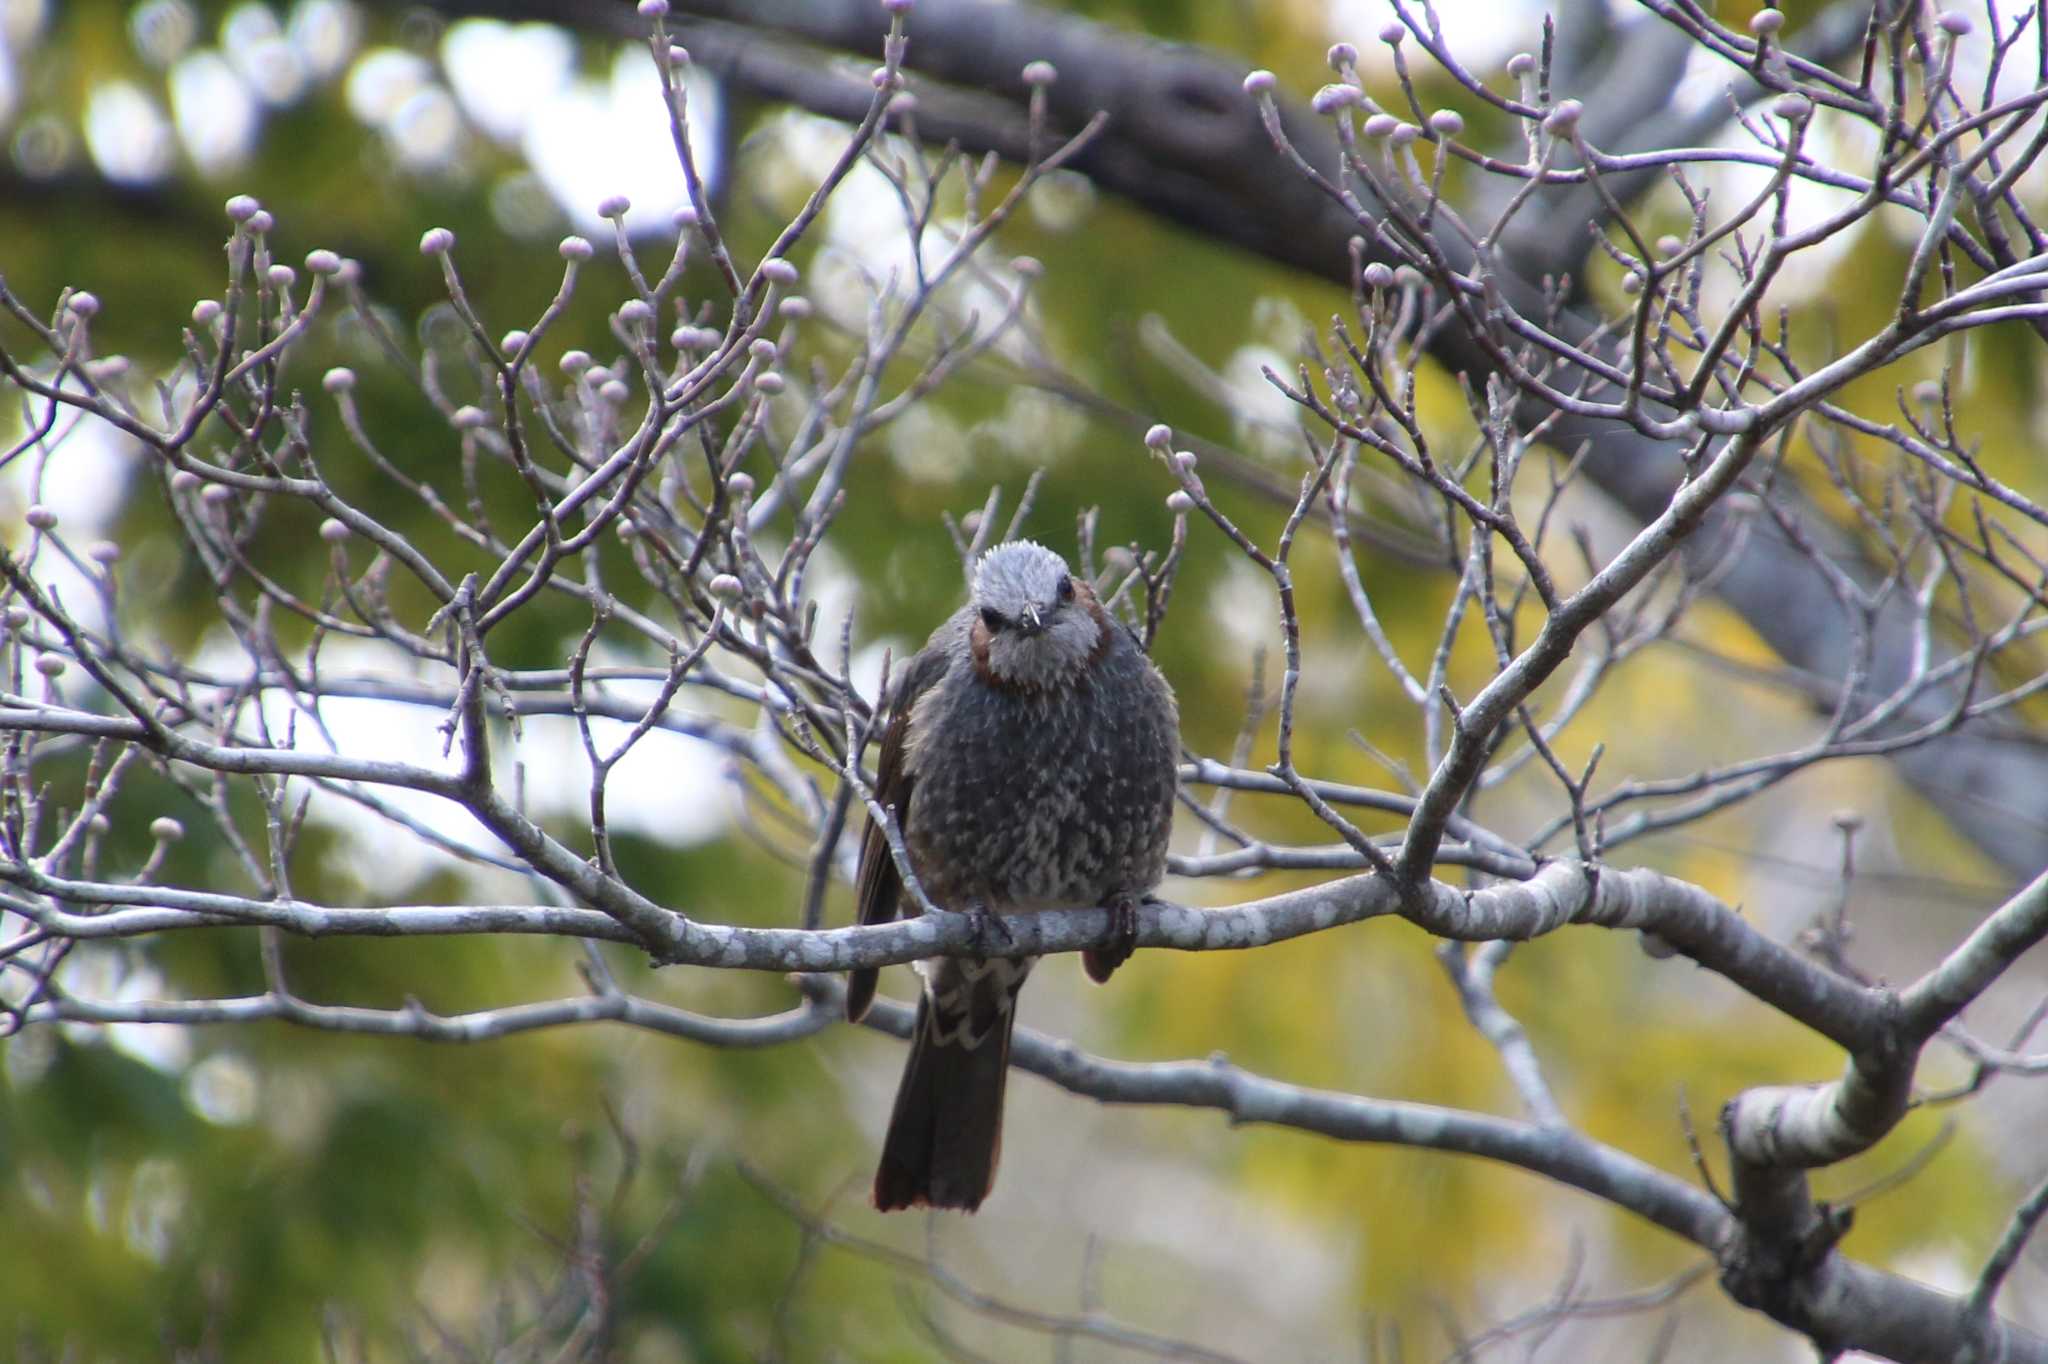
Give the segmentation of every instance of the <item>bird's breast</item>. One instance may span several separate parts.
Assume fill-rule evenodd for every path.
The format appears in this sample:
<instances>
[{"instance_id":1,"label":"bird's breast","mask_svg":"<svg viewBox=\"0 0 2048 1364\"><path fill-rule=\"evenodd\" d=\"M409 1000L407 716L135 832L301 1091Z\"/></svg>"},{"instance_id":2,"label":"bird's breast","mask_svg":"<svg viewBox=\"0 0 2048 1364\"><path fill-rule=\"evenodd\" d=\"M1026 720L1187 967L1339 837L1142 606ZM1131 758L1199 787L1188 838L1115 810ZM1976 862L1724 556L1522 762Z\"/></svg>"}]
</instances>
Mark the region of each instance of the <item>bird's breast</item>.
<instances>
[{"instance_id":1,"label":"bird's breast","mask_svg":"<svg viewBox=\"0 0 2048 1364\"><path fill-rule=\"evenodd\" d=\"M1105 665L1068 686L1029 692L993 686L963 668L921 699L911 724L917 785L906 833L921 879L937 901L958 908L977 901L997 909L1100 903L1114 893L1146 891L1160 879L1171 821L1178 742L1169 692L1139 655L1135 667Z\"/></svg>"}]
</instances>

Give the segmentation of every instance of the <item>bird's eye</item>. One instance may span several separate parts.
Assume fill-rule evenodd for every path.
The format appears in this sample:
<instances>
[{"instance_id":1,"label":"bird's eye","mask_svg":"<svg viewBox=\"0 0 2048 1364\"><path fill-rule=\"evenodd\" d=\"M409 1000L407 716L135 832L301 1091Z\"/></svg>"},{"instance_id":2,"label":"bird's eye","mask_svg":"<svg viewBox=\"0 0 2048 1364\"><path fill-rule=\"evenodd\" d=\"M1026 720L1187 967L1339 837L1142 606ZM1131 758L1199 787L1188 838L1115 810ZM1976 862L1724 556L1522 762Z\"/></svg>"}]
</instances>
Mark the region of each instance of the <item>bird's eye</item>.
<instances>
[{"instance_id":1,"label":"bird's eye","mask_svg":"<svg viewBox=\"0 0 2048 1364\"><path fill-rule=\"evenodd\" d=\"M1005 623L1003 616L995 609L991 607L983 607L980 613L981 621L985 628L991 632L1001 631Z\"/></svg>"},{"instance_id":2,"label":"bird's eye","mask_svg":"<svg viewBox=\"0 0 2048 1364\"><path fill-rule=\"evenodd\" d=\"M1062 602L1066 602L1072 600L1075 590L1071 575L1061 578L1057 588L1058 599Z\"/></svg>"}]
</instances>

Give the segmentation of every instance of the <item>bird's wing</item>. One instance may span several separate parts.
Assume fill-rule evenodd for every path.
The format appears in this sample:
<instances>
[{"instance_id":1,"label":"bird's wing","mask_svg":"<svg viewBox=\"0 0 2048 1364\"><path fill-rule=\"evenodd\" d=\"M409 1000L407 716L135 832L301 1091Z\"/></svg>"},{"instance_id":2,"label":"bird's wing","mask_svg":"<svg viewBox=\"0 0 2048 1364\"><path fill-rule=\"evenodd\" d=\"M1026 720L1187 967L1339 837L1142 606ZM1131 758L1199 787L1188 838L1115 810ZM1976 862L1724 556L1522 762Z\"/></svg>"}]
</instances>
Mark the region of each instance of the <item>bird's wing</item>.
<instances>
[{"instance_id":1,"label":"bird's wing","mask_svg":"<svg viewBox=\"0 0 2048 1364\"><path fill-rule=\"evenodd\" d=\"M905 740L916 701L945 675L949 661L943 646L935 640L911 659L898 683L881 739L875 790L876 801L893 813L900 830L908 821L914 781L904 762ZM901 878L882 826L869 816L857 874L857 923L864 925L891 921L897 916L902 889ZM849 973L846 1009L849 1020L859 1021L874 998L878 976L877 968L859 968Z\"/></svg>"}]
</instances>

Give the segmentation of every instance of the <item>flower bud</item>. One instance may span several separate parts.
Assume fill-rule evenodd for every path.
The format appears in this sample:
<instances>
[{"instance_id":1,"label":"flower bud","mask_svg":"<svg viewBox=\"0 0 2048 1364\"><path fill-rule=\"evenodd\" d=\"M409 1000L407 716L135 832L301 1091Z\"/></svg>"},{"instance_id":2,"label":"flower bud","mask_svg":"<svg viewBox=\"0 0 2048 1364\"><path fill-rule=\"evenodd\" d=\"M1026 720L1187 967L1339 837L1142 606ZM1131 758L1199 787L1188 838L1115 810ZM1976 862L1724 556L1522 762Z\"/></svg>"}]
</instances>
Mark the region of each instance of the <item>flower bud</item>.
<instances>
[{"instance_id":1,"label":"flower bud","mask_svg":"<svg viewBox=\"0 0 2048 1364\"><path fill-rule=\"evenodd\" d=\"M1315 113L1328 116L1346 108L1355 107L1359 101L1360 92L1355 86L1339 83L1322 86L1311 99L1311 107Z\"/></svg>"},{"instance_id":2,"label":"flower bud","mask_svg":"<svg viewBox=\"0 0 2048 1364\"><path fill-rule=\"evenodd\" d=\"M1546 131L1559 136L1568 136L1576 127L1583 112L1583 107L1579 100L1567 99L1559 103L1544 119L1543 126Z\"/></svg>"}]
</instances>

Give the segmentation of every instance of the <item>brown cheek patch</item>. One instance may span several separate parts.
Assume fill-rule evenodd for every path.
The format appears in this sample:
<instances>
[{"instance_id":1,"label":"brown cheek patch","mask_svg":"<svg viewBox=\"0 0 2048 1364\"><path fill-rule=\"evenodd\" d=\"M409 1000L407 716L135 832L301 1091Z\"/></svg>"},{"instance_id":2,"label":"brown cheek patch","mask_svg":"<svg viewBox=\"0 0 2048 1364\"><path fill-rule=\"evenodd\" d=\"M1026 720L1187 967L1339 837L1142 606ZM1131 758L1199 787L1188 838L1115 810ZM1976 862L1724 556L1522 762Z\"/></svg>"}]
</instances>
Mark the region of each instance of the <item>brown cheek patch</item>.
<instances>
[{"instance_id":1,"label":"brown cheek patch","mask_svg":"<svg viewBox=\"0 0 2048 1364\"><path fill-rule=\"evenodd\" d=\"M990 633L986 625L977 618L972 624L969 633L969 642L971 657L976 670L985 678L990 677Z\"/></svg>"},{"instance_id":2,"label":"brown cheek patch","mask_svg":"<svg viewBox=\"0 0 2048 1364\"><path fill-rule=\"evenodd\" d=\"M1113 642L1114 632L1118 627L1102 605L1091 585L1076 577L1075 582L1076 599L1088 612L1098 627L1098 638L1088 661L1090 666L1100 662L1107 653Z\"/></svg>"}]
</instances>

